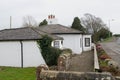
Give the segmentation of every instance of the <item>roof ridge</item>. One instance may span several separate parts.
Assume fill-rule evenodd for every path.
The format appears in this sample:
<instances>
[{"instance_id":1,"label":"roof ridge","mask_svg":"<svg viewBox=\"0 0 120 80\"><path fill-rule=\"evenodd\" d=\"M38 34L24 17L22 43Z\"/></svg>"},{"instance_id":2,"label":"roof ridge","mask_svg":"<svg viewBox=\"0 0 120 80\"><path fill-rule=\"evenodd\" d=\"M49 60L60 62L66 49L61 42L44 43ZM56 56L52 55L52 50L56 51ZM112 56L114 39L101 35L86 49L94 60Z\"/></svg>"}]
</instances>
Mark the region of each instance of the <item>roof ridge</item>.
<instances>
[{"instance_id":1,"label":"roof ridge","mask_svg":"<svg viewBox=\"0 0 120 80\"><path fill-rule=\"evenodd\" d=\"M59 25L66 28L78 31L82 32L84 31L82 31L69 27L59 24L57 25Z\"/></svg>"},{"instance_id":2,"label":"roof ridge","mask_svg":"<svg viewBox=\"0 0 120 80\"><path fill-rule=\"evenodd\" d=\"M31 28L29 27L19 27L21 28L17 28L5 29L0 30L0 32L7 30L15 30L20 29Z\"/></svg>"},{"instance_id":3,"label":"roof ridge","mask_svg":"<svg viewBox=\"0 0 120 80\"><path fill-rule=\"evenodd\" d=\"M31 29L38 34L42 35L43 37L43 35L36 30L32 27L29 28Z\"/></svg>"},{"instance_id":4,"label":"roof ridge","mask_svg":"<svg viewBox=\"0 0 120 80\"><path fill-rule=\"evenodd\" d=\"M39 29L39 31L46 33L46 35L50 35L56 37L63 38L55 35L50 34L52 33L48 33ZM31 29L42 36L45 36L43 35L36 30L34 29L36 28L30 27Z\"/></svg>"}]
</instances>

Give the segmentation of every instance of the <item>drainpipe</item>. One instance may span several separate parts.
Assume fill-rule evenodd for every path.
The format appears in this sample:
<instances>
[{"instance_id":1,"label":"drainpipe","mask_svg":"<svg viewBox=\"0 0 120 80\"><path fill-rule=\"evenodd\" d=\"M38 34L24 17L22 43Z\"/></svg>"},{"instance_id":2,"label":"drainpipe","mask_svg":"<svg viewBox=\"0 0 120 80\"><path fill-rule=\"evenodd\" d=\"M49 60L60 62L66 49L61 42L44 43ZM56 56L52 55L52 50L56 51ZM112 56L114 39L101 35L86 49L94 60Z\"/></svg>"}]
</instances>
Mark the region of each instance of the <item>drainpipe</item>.
<instances>
[{"instance_id":1,"label":"drainpipe","mask_svg":"<svg viewBox=\"0 0 120 80\"><path fill-rule=\"evenodd\" d=\"M84 48L83 43L83 33L82 36L82 53L83 51L83 46Z\"/></svg>"},{"instance_id":2,"label":"drainpipe","mask_svg":"<svg viewBox=\"0 0 120 80\"><path fill-rule=\"evenodd\" d=\"M21 47L21 68L23 68L23 45L22 41L20 41Z\"/></svg>"}]
</instances>

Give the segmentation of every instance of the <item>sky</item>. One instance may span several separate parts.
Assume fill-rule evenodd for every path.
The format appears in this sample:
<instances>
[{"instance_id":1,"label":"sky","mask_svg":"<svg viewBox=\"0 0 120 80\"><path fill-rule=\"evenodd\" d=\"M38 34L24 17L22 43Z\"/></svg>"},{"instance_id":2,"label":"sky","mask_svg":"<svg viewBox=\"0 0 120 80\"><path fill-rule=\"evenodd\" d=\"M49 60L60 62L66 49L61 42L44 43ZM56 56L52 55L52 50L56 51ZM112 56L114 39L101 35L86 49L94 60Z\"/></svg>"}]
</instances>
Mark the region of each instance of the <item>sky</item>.
<instances>
[{"instance_id":1,"label":"sky","mask_svg":"<svg viewBox=\"0 0 120 80\"><path fill-rule=\"evenodd\" d=\"M116 34L120 33L120 0L0 0L0 29L6 29L10 28L10 16L12 16L12 28L21 27L22 27L23 21L23 17L30 16L32 16L37 22L38 23L47 18L48 15L51 14L55 15L58 20L58 23L66 26L70 26L72 24L74 17L79 17L79 18L83 17L85 13L89 13L96 16L96 17L100 17L104 22L107 26L109 26L111 31L115 34L118 33ZM109 20L110 22L110 27L109 24Z\"/></svg>"}]
</instances>

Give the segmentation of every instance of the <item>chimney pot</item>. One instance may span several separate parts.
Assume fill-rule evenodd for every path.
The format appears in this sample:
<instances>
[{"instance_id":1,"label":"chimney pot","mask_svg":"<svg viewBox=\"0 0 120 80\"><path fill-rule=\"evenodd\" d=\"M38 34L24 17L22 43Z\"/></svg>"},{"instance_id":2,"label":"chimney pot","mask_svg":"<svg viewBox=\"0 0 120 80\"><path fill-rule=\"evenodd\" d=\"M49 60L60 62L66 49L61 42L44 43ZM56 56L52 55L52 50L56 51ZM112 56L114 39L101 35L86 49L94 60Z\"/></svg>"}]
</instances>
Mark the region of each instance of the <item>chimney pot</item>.
<instances>
[{"instance_id":1,"label":"chimney pot","mask_svg":"<svg viewBox=\"0 0 120 80\"><path fill-rule=\"evenodd\" d=\"M48 19L50 19L50 15L48 15Z\"/></svg>"}]
</instances>

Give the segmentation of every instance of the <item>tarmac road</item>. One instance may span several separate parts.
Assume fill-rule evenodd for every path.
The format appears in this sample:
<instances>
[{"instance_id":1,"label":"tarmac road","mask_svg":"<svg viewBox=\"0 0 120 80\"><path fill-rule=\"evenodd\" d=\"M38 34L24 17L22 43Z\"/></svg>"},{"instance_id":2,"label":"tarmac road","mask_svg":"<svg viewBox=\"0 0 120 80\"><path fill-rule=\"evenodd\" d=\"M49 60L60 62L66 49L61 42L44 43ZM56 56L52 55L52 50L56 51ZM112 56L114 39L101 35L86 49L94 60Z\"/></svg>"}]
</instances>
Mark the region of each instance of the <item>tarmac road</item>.
<instances>
[{"instance_id":1,"label":"tarmac road","mask_svg":"<svg viewBox=\"0 0 120 80\"><path fill-rule=\"evenodd\" d=\"M113 60L119 64L119 68L120 66L120 38L117 40L112 42L102 43L101 44L101 45L106 52Z\"/></svg>"}]
</instances>

